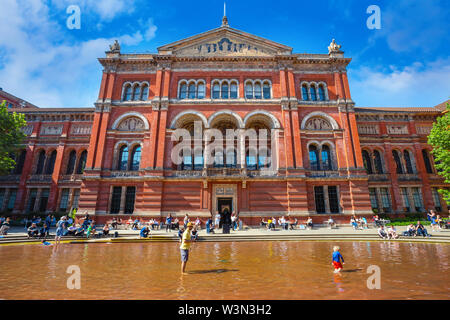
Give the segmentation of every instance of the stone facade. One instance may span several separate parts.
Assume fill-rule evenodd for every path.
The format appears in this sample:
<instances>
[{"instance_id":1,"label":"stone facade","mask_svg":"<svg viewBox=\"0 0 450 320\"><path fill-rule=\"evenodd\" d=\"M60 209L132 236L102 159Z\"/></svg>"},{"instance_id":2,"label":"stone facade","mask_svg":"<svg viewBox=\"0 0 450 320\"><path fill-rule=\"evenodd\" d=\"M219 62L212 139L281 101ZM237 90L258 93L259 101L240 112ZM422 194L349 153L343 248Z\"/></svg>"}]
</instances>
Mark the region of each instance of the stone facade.
<instances>
[{"instance_id":1,"label":"stone facade","mask_svg":"<svg viewBox=\"0 0 450 320\"><path fill-rule=\"evenodd\" d=\"M289 47L225 26L158 48L158 54L122 54L117 46L99 60L104 68L98 100L93 109L46 109L14 110L26 114L28 139L23 167L18 173L0 178L2 208L17 212L79 208L78 212L94 214L100 222L111 219L114 214L120 216L162 217L169 214L207 217L221 206L228 206L249 224L257 224L262 217L286 215L293 216L313 216L315 220L322 220L333 214L337 217L354 214L370 215L373 209L394 214L436 208L447 213L447 207L434 189L447 186L436 173L426 140L426 135L441 110L433 108L411 109L357 108L351 98L346 69L350 61L333 41L328 54L295 54ZM237 139L239 161L228 159L228 154L222 154L225 165L209 165L205 141L200 139L200 155L181 167L172 163L171 152L177 142L172 141L175 130L181 128L193 131L195 120L204 129L232 129L267 128L272 134L270 139L271 167L268 171L257 160L253 165L246 153L246 141ZM393 150L399 153L400 172L393 157ZM430 157L431 169L424 159L424 152ZM15 200L9 202L11 192L15 193Z\"/></svg>"}]
</instances>

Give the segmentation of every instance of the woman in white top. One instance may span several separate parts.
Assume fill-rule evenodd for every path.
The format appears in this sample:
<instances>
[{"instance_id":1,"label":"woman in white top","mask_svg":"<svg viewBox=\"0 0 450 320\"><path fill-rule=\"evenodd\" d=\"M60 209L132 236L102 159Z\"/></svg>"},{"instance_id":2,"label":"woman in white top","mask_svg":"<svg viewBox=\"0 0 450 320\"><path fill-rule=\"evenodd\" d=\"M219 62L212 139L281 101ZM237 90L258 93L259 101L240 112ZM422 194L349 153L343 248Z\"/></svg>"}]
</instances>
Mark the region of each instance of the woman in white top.
<instances>
[{"instance_id":1,"label":"woman in white top","mask_svg":"<svg viewBox=\"0 0 450 320\"><path fill-rule=\"evenodd\" d=\"M215 229L219 229L221 216L218 211L216 213L214 225Z\"/></svg>"}]
</instances>

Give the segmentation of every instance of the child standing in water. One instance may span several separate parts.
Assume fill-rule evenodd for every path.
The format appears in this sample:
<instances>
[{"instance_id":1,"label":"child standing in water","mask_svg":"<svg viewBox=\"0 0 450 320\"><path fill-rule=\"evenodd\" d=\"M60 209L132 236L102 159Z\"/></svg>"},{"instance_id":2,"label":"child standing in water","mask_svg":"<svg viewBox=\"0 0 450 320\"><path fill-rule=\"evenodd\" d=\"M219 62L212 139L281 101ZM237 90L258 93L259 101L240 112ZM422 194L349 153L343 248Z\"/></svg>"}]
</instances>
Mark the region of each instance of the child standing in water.
<instances>
[{"instance_id":1,"label":"child standing in water","mask_svg":"<svg viewBox=\"0 0 450 320\"><path fill-rule=\"evenodd\" d=\"M337 246L333 246L332 263L333 267L334 265L335 271L333 272L337 273L341 271L343 267L342 265L344 264L344 259L340 252L339 253L340 248ZM342 260L342 264L341 262Z\"/></svg>"}]
</instances>

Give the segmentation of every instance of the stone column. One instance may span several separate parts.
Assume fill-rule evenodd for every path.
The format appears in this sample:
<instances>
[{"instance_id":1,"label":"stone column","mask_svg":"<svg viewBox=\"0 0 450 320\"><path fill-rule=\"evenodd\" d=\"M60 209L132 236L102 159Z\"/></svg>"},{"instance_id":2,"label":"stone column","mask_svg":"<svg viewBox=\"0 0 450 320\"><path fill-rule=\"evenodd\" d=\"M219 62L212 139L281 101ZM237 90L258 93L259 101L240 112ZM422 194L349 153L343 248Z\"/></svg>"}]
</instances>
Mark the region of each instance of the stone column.
<instances>
[{"instance_id":1,"label":"stone column","mask_svg":"<svg viewBox=\"0 0 450 320\"><path fill-rule=\"evenodd\" d=\"M125 207L126 193L126 187L124 186L122 186L120 205L120 209L119 214L124 214Z\"/></svg>"},{"instance_id":2,"label":"stone column","mask_svg":"<svg viewBox=\"0 0 450 320\"><path fill-rule=\"evenodd\" d=\"M324 187L323 185L324 192L325 206L325 210L328 215L330 212L329 196L328 191L328 187L326 184Z\"/></svg>"}]
</instances>

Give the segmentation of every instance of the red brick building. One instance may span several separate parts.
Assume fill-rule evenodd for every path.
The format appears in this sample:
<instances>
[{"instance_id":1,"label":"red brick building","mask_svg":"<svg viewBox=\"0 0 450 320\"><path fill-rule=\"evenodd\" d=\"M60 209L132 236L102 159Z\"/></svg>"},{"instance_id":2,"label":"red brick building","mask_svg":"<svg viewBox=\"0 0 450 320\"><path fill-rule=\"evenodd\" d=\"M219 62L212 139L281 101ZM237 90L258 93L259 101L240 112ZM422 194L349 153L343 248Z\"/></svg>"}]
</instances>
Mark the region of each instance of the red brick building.
<instances>
[{"instance_id":1,"label":"red brick building","mask_svg":"<svg viewBox=\"0 0 450 320\"><path fill-rule=\"evenodd\" d=\"M41 108L11 109L26 114L28 139L26 147L17 159L18 165L11 175L0 177L0 209L16 212L39 211L64 211L77 207L79 213L88 212L97 216L97 221L109 220L113 215L124 216L160 217L169 214L199 216L205 217L225 206L239 213L241 218L250 223L258 223L261 217L286 215L293 216L311 215L316 220L353 214L372 214L373 210L389 213L421 212L434 208L441 212L448 212L447 206L437 192L438 188L448 187L436 172L427 138L435 118L441 114L443 108L357 108L351 97L346 68L350 61L333 40L326 54L296 54L290 47L231 28L224 17L222 27L160 47L157 54L123 54L116 42L100 61L104 68L99 95L94 108L58 109ZM204 138L195 138L194 122L199 123L202 130L217 129L222 132L228 129L268 129L271 133L265 155L251 153L249 147L250 139L235 138L236 149L210 152ZM179 164L172 163L171 153L177 142L171 138L180 127L189 131L193 136L199 150Z\"/></svg>"}]
</instances>

